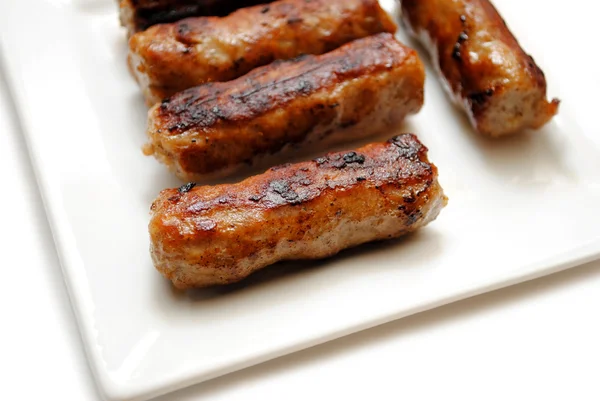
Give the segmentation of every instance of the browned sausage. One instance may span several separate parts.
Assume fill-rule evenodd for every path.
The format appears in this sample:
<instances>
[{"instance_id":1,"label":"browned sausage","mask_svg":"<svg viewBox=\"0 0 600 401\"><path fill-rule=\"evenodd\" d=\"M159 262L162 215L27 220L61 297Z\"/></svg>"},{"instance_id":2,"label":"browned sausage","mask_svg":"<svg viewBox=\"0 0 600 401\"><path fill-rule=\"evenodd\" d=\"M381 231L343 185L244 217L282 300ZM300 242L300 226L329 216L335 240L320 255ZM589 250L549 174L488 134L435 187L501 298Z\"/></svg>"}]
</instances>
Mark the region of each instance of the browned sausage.
<instances>
[{"instance_id":1,"label":"browned sausage","mask_svg":"<svg viewBox=\"0 0 600 401\"><path fill-rule=\"evenodd\" d=\"M532 57L525 53L492 4L487 0L401 0L403 20L411 33L428 48L454 100L464 107L473 125L480 133L494 137L521 132L528 128L538 128L545 124L558 112L559 100L548 101L546 97L546 82L543 72L535 63Z\"/></svg>"},{"instance_id":2,"label":"browned sausage","mask_svg":"<svg viewBox=\"0 0 600 401\"><path fill-rule=\"evenodd\" d=\"M179 91L207 82L231 80L245 74L254 68L268 64L276 59L289 59L304 54L322 54L353 40L381 32L395 32L396 26L376 0L281 0L270 4L241 9L226 17L202 17L186 19L172 24L157 25L135 35L130 40L130 66L145 94L149 106Z\"/></svg>"},{"instance_id":3,"label":"browned sausage","mask_svg":"<svg viewBox=\"0 0 600 401\"><path fill-rule=\"evenodd\" d=\"M144 30L153 25L160 23L174 22L187 17L196 16L223 16L228 14L237 9L258 4L268 3L270 0L120 0L120 17L122 25L128 29L128 34L131 35L138 31Z\"/></svg>"},{"instance_id":4,"label":"browned sausage","mask_svg":"<svg viewBox=\"0 0 600 401\"><path fill-rule=\"evenodd\" d=\"M148 135L150 140L146 153L152 153L183 180L198 180L221 177L252 165L263 169L289 157L303 155L317 146L322 149L332 145L387 132L405 116L419 111L423 103L424 68L415 51L399 43L391 34L383 33L352 42L338 49L320 56L303 56L294 60L277 62L257 69L235 81L207 84L186 90L156 105L149 113Z\"/></svg>"},{"instance_id":5,"label":"browned sausage","mask_svg":"<svg viewBox=\"0 0 600 401\"><path fill-rule=\"evenodd\" d=\"M413 134L404 134L384 143L371 144L356 150L329 154L313 161L275 167L262 174L236 184L197 187L187 184L178 189L163 190L152 206L152 217L149 225L152 258L157 269L178 288L203 287L239 281L257 270L281 260L325 258L344 249L372 241L398 237L424 226L436 218L447 200L437 180L437 168L427 160L427 150Z\"/></svg>"}]
</instances>

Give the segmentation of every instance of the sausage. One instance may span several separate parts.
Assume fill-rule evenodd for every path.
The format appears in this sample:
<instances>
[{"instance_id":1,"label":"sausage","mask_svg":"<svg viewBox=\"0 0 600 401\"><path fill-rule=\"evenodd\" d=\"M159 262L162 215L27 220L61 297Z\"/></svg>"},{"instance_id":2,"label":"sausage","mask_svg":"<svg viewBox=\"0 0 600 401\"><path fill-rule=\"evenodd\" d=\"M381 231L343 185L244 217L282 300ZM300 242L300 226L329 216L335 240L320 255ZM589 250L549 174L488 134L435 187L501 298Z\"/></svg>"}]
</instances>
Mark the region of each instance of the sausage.
<instances>
[{"instance_id":1,"label":"sausage","mask_svg":"<svg viewBox=\"0 0 600 401\"><path fill-rule=\"evenodd\" d=\"M239 183L200 187L191 182L179 188L163 190L152 205L149 227L152 259L156 268L179 289L226 284L235 282L266 266L282 260L326 258L344 249L372 241L395 238L423 227L435 219L447 201L438 180L437 168L428 161L426 148L413 134L403 134L383 143L371 144L356 150L329 154L311 161L275 167L260 175L249 178Z\"/></svg>"},{"instance_id":2,"label":"sausage","mask_svg":"<svg viewBox=\"0 0 600 401\"><path fill-rule=\"evenodd\" d=\"M286 158L303 156L317 145L320 149L340 143L364 138L390 130L405 116L419 111L423 104L424 68L415 51L399 43L391 34L384 33L351 42L338 49L320 56L306 55L293 60L281 61L259 68L236 80L223 83L211 83L189 89L165 100L150 110L147 134L150 140L145 151L164 163L178 176L184 180L202 180L218 178L252 167L264 169Z\"/></svg>"},{"instance_id":3,"label":"sausage","mask_svg":"<svg viewBox=\"0 0 600 401\"><path fill-rule=\"evenodd\" d=\"M253 69L279 59L290 59L303 54L322 54L353 40L381 32L395 32L397 26L375 0L281 0L270 4L241 9L225 17L202 17L186 19L175 23L154 26L145 31L135 34L130 40L129 64L145 95L149 106L182 90L207 82L232 80L247 73Z\"/></svg>"},{"instance_id":4,"label":"sausage","mask_svg":"<svg viewBox=\"0 0 600 401\"><path fill-rule=\"evenodd\" d=\"M544 74L534 61L520 46L493 5L487 0L401 0L402 19L409 32L420 40L428 49L453 99L465 109L475 129L482 134L494 137L517 133L529 128L537 129L547 123L558 111L559 101L555 99L549 102L546 97L546 82Z\"/></svg>"},{"instance_id":5,"label":"sausage","mask_svg":"<svg viewBox=\"0 0 600 401\"><path fill-rule=\"evenodd\" d=\"M223 16L228 14L237 9L258 4L268 3L270 0L156 0L120 0L120 16L121 24L127 28L129 36L139 31L144 30L153 25L160 23L174 22L187 17L196 16Z\"/></svg>"}]
</instances>

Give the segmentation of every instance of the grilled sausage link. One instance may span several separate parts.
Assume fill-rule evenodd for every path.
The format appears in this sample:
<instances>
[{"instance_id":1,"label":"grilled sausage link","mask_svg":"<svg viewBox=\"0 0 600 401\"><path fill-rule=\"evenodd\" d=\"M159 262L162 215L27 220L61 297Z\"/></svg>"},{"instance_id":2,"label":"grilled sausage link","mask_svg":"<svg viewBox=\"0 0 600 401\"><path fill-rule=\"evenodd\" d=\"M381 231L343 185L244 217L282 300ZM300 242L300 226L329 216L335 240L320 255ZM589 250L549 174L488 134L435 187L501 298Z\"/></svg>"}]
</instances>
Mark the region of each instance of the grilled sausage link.
<instances>
[{"instance_id":1,"label":"grilled sausage link","mask_svg":"<svg viewBox=\"0 0 600 401\"><path fill-rule=\"evenodd\" d=\"M156 0L120 0L120 16L121 24L126 27L130 36L139 31L144 30L153 25L160 23L174 22L187 17L196 16L223 16L228 14L237 9L258 4L268 3L270 0Z\"/></svg>"},{"instance_id":2,"label":"grilled sausage link","mask_svg":"<svg viewBox=\"0 0 600 401\"><path fill-rule=\"evenodd\" d=\"M395 32L396 26L376 0L281 0L270 4L241 9L225 17L206 17L190 18L171 24L157 25L135 35L130 40L129 63L146 96L149 106L177 92L206 82L227 81L238 77L257 67L265 65L277 59L290 59L302 54L323 54L355 39L382 32Z\"/></svg>"},{"instance_id":3,"label":"grilled sausage link","mask_svg":"<svg viewBox=\"0 0 600 401\"><path fill-rule=\"evenodd\" d=\"M390 34L385 33L355 41L329 53L318 56L307 55L294 60L277 62L257 69L235 81L207 84L184 91L155 106L149 113L148 135L150 140L145 153L153 154L184 180L199 180L223 177L246 167L265 168L287 158L304 156L318 145L320 149L335 144L367 137L390 130L405 116L419 111L423 103L424 68L415 51L402 45Z\"/></svg>"},{"instance_id":4,"label":"grilled sausage link","mask_svg":"<svg viewBox=\"0 0 600 401\"><path fill-rule=\"evenodd\" d=\"M281 260L325 258L344 249L372 241L395 238L424 226L435 219L447 201L437 179L437 168L427 160L427 149L413 134L403 134L383 143L370 144L355 151L332 153L313 161L275 167L260 175L249 178L236 184L196 187L192 184L162 191L151 207L152 216L149 226L151 241L151 255L156 268L178 288L182 289L232 283L241 280L257 270Z\"/></svg>"},{"instance_id":5,"label":"grilled sausage link","mask_svg":"<svg viewBox=\"0 0 600 401\"><path fill-rule=\"evenodd\" d=\"M545 124L557 113L559 101L555 99L548 103L546 96L546 82L543 72L535 63L532 57L525 53L492 4L487 0L401 0L402 18L409 31L430 49L433 60L447 84L447 88L455 101L463 106L476 130L485 135L496 137L520 132L528 128L538 128Z\"/></svg>"}]
</instances>

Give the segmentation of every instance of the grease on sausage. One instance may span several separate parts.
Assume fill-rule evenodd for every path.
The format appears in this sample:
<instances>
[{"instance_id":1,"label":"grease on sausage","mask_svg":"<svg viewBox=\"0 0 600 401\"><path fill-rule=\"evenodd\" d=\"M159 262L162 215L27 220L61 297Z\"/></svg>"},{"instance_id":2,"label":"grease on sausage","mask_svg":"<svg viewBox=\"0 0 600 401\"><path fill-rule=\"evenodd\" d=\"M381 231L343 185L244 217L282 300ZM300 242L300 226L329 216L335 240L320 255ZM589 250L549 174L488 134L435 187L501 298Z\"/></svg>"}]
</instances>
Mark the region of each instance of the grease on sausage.
<instances>
[{"instance_id":1,"label":"grease on sausage","mask_svg":"<svg viewBox=\"0 0 600 401\"><path fill-rule=\"evenodd\" d=\"M323 54L353 40L382 32L395 32L397 26L380 6L377 0L281 0L268 4L241 9L225 17L201 17L185 19L175 23L156 25L131 37L129 44L129 64L143 90L149 106L182 90L208 82L231 80L243 75L255 68L279 59L290 59L303 54Z\"/></svg>"},{"instance_id":2,"label":"grease on sausage","mask_svg":"<svg viewBox=\"0 0 600 401\"><path fill-rule=\"evenodd\" d=\"M322 148L383 133L395 127L402 118L419 111L423 103L424 68L415 51L399 43L391 34L383 33L349 43L334 51L318 56L306 55L293 60L276 62L257 69L239 79L227 82L207 84L186 90L156 105L149 113L148 135L150 140L146 153L151 153L184 180L202 180L222 177L248 167L265 168L278 162L283 158L302 156L316 146Z\"/></svg>"},{"instance_id":3,"label":"grease on sausage","mask_svg":"<svg viewBox=\"0 0 600 401\"><path fill-rule=\"evenodd\" d=\"M546 97L546 81L542 70L537 66L532 57L525 53L493 5L487 0L401 0L402 18L409 31L427 47L453 99L465 109L474 127L482 134L494 137L517 133L529 128L539 128L548 122L558 111L559 101L555 99L549 102Z\"/></svg>"},{"instance_id":4,"label":"grease on sausage","mask_svg":"<svg viewBox=\"0 0 600 401\"><path fill-rule=\"evenodd\" d=\"M335 254L344 249L372 241L394 238L421 228L436 218L447 201L438 180L437 168L427 159L427 149L413 134L403 134L383 143L371 144L356 150L329 154L311 161L275 167L262 174L237 183L212 186L188 185L162 191L151 207L152 215L149 227L151 242L151 255L156 268L178 288L183 289L233 283L266 266L282 260L324 258Z\"/></svg>"}]
</instances>

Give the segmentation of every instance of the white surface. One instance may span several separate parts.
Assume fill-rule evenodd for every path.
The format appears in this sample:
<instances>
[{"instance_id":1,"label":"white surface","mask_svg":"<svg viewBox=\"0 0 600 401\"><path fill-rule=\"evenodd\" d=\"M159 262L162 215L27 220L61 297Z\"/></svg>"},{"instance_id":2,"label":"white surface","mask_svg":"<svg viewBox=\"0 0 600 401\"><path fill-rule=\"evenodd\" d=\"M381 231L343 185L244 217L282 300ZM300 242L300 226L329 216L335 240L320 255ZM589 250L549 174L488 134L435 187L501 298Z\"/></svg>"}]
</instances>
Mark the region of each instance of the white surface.
<instances>
[{"instance_id":1,"label":"white surface","mask_svg":"<svg viewBox=\"0 0 600 401\"><path fill-rule=\"evenodd\" d=\"M461 377L469 376L469 384L474 394L493 383L492 378L503 377L514 382L523 384L540 383L544 375L539 372L546 372L550 388L566 390L570 386L562 386L557 378L571 377L571 384L585 385L585 378L593 379L590 372L586 377L586 369L577 367L598 355L598 346L593 342L599 331L591 324L584 327L588 330L569 330L571 321L581 325L588 321L587 317L580 318L579 313L587 307L590 312L595 312L593 296L597 293L598 287L593 285L597 269L592 267L580 271L561 275L542 282L550 283L554 290L554 297L547 297L554 301L561 299L558 303L547 302L557 307L552 307L545 313L536 313L536 304L538 297L544 297L543 292L532 297L523 295L543 284L534 283L524 286L525 290L518 289L501 292L492 296L492 301L487 302L487 307L475 314L460 312L460 305L443 309L451 311L446 316L459 312L459 317L430 328L427 316L443 315L443 311L412 318L334 343L331 347L324 346L268 364L262 367L226 377L212 382L199 388L201 393L207 396L221 396L225 399L230 399L237 395L241 399L261 395L261 391L270 391L275 400L278 396L290 395L290 389L294 388L293 395L308 395L317 396L321 394L330 396L342 394L372 394L374 386L383 394L392 390L409 395L411 390L418 390L422 393L435 393L435 386L428 385L433 375L441 387L458 386ZM49 320L42 326L36 317L30 330L19 331L1 344L12 344L15 340L26 341L26 348L37 350L37 341L46 340L46 331L51 329L53 320ZM516 316L522 316L514 325L519 330L507 330L504 324L495 325L490 322L499 315L494 309L498 304L506 292L514 301L503 306L509 309L521 304ZM23 255L32 255L31 249L38 249L39 244L29 244L30 234L19 235L18 231L14 232L11 226L11 231L2 233L10 235L3 243L15 243L9 239L18 238L23 248L9 250L9 261L18 266L23 264ZM21 284L16 286L20 291L8 292L12 297L5 300L3 295L3 305L13 305L7 300L23 298L23 283L30 285L30 279L34 284L38 276L34 274L23 282L23 272L13 268L6 270L15 276L9 278L8 282ZM583 81L578 77L568 76L568 86L585 83L585 90L578 93L585 98L586 94L595 92L590 85L589 77ZM28 370L28 376L37 366L33 358L16 359L12 369L22 366ZM507 337L512 340L525 339L525 346L519 354L511 351L511 343L505 343ZM583 392L579 393L571 387L569 394L575 399L584 399L583 395L591 394L592 387L583 387ZM559 325L553 323L543 327L544 317L548 318L551 314L557 314L557 321L566 320ZM482 312L492 329L478 333L482 324L480 320ZM16 191L17 196L27 191L18 191L20 182L7 182L5 187ZM46 305L31 297L31 303L25 303L26 308L31 306L33 310ZM446 342L430 343L427 338L435 337L440 330ZM570 349L566 348L560 340L573 332L577 333L577 337L569 337ZM43 364L46 358L40 358L48 348L40 347L39 352L35 352L36 359ZM398 376L402 378L402 389L396 385L385 386L385 382L397 380ZM566 299L574 304L572 308L568 308L564 300L558 297L564 289ZM372 336L377 340L372 342L371 347L364 348L361 344ZM567 289L569 284L577 288L570 292L558 283L566 279ZM497 370L489 364L489 360L496 360L503 369ZM546 348L556 343L563 345L552 353ZM457 365L463 367L468 375L456 375ZM5 207L22 207L21 201L7 204ZM16 309L22 320L27 318L28 314ZM313 393L304 383L314 382ZM510 364L515 356L519 356L518 365ZM508 395L507 389L499 389L498 394ZM15 167L8 165L3 171L14 171ZM40 269L36 272L43 277L47 270ZM348 353L337 353L335 349L347 349ZM529 308L522 303L528 300L533 301ZM57 376L39 376L41 380L51 377L55 380ZM22 391L34 390L29 386L23 386ZM11 212L7 218L17 217L21 216ZM494 341L493 333L503 333ZM535 331L537 323L545 330ZM531 375L538 375L538 381L531 380ZM41 286L40 292L45 294L49 291ZM487 363L487 371L478 365ZM278 384L274 387L268 383L276 380ZM554 363L554 358L562 358L561 362ZM14 198L10 197L2 201L12 202ZM258 384L247 386L247 382L254 383L258 380ZM15 220L16 227L21 230L21 225ZM557 337L551 337L555 333L563 333ZM476 368L470 367L469 363L475 363ZM364 379L364 385L359 382L358 378ZM585 348L586 356L576 354L582 353ZM569 49L571 54L576 54L575 50ZM52 276L56 280L60 280L60 276ZM568 299L568 294L574 295L578 295ZM558 391L546 393L557 395ZM584 72L587 63L582 63ZM3 157L3 162L12 159ZM537 365L538 359L545 362ZM472 301L464 304L478 304ZM535 366L533 373L529 366ZM596 89L600 88L595 79ZM52 259L52 251L47 256ZM195 389L186 394L194 394ZM592 313L589 320L594 321ZM370 378L376 372L378 376ZM579 351L570 352L571 348ZM39 295L35 290L32 294ZM476 351L470 353L470 348ZM57 360L51 360L53 365ZM384 333L391 333L389 337ZM14 155L11 151L8 155Z\"/></svg>"}]
</instances>

